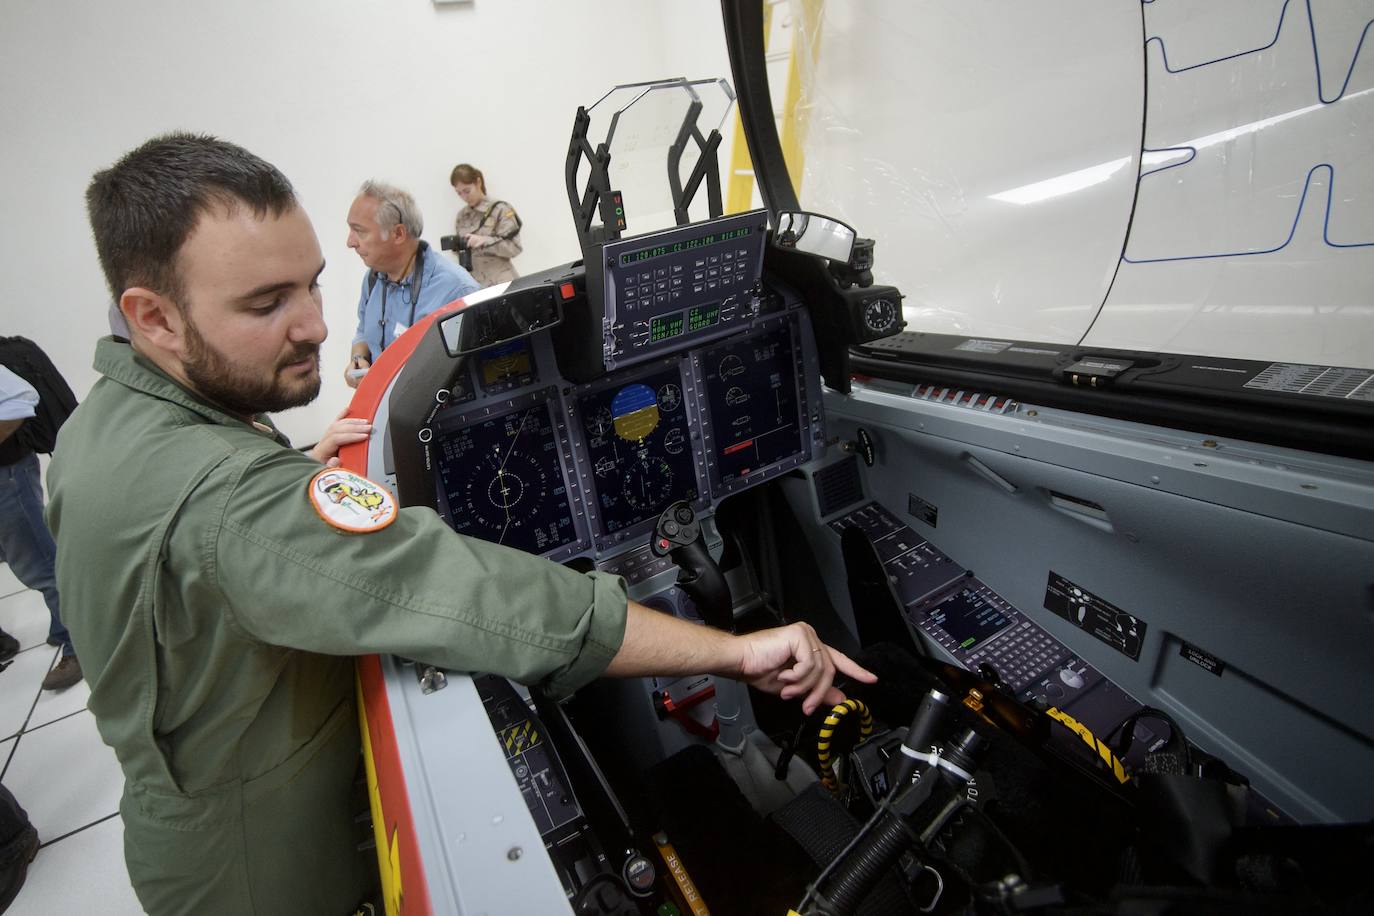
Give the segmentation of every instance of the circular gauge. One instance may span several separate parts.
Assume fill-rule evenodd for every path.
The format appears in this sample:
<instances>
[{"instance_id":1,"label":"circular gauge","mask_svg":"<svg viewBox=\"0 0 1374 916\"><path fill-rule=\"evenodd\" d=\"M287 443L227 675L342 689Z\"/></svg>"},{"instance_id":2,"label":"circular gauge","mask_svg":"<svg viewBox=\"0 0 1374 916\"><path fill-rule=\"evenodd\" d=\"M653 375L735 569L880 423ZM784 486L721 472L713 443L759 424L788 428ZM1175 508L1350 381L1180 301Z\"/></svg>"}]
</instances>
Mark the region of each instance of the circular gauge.
<instances>
[{"instance_id":1,"label":"circular gauge","mask_svg":"<svg viewBox=\"0 0 1374 916\"><path fill-rule=\"evenodd\" d=\"M598 458L593 467L595 474L600 477L605 477L615 472L616 468L615 461L608 456L603 456Z\"/></svg>"},{"instance_id":2,"label":"circular gauge","mask_svg":"<svg viewBox=\"0 0 1374 916\"><path fill-rule=\"evenodd\" d=\"M660 416L659 407L654 389L642 384L630 384L619 390L611 401L610 412L617 435L629 442L642 442L658 427Z\"/></svg>"},{"instance_id":3,"label":"circular gauge","mask_svg":"<svg viewBox=\"0 0 1374 916\"><path fill-rule=\"evenodd\" d=\"M655 509L666 502L671 494L674 474L666 461L644 452L622 470L622 492L626 502L640 512Z\"/></svg>"},{"instance_id":4,"label":"circular gauge","mask_svg":"<svg viewBox=\"0 0 1374 916\"><path fill-rule=\"evenodd\" d=\"M613 427L613 419L609 408L601 408L587 418L586 425L589 432L596 437L601 437L607 434Z\"/></svg>"},{"instance_id":5,"label":"circular gauge","mask_svg":"<svg viewBox=\"0 0 1374 916\"><path fill-rule=\"evenodd\" d=\"M682 430L678 428L672 428L664 436L662 444L665 452L671 455L677 455L681 453L686 446L686 437Z\"/></svg>"},{"instance_id":6,"label":"circular gauge","mask_svg":"<svg viewBox=\"0 0 1374 916\"><path fill-rule=\"evenodd\" d=\"M517 507L524 495L525 485L520 476L503 468L498 468L495 476L491 478L487 490L488 498L493 505L504 511Z\"/></svg>"},{"instance_id":7,"label":"circular gauge","mask_svg":"<svg viewBox=\"0 0 1374 916\"><path fill-rule=\"evenodd\" d=\"M661 410L667 413L675 412L681 406L682 394L680 387L672 382L658 388L658 403Z\"/></svg>"},{"instance_id":8,"label":"circular gauge","mask_svg":"<svg viewBox=\"0 0 1374 916\"><path fill-rule=\"evenodd\" d=\"M502 544L513 528L519 528L537 516L549 493L549 484L536 456L507 449L505 455L498 451L491 452L471 466L462 485L464 508L470 521L483 531L483 538Z\"/></svg>"},{"instance_id":9,"label":"circular gauge","mask_svg":"<svg viewBox=\"0 0 1374 916\"><path fill-rule=\"evenodd\" d=\"M730 354L723 358L718 366L718 376L723 379L730 378L745 371L745 367L742 360L734 354Z\"/></svg>"},{"instance_id":10,"label":"circular gauge","mask_svg":"<svg viewBox=\"0 0 1374 916\"><path fill-rule=\"evenodd\" d=\"M899 316L897 307L892 300L885 298L875 298L864 303L862 307L863 320L866 328L874 334L887 334L897 325Z\"/></svg>"}]
</instances>

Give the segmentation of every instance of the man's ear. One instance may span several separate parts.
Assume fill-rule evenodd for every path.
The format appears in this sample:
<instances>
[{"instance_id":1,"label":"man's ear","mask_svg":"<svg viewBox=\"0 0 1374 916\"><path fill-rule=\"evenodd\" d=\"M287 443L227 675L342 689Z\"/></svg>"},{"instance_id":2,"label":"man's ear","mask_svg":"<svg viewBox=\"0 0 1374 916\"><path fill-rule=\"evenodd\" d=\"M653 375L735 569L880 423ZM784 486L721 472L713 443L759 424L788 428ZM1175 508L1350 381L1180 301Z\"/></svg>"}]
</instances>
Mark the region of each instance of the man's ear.
<instances>
[{"instance_id":1,"label":"man's ear","mask_svg":"<svg viewBox=\"0 0 1374 916\"><path fill-rule=\"evenodd\" d=\"M164 295L143 287L131 287L123 292L119 300L119 307L129 326L131 335L140 337L148 343L159 349L180 353L183 343L185 322L177 306Z\"/></svg>"}]
</instances>

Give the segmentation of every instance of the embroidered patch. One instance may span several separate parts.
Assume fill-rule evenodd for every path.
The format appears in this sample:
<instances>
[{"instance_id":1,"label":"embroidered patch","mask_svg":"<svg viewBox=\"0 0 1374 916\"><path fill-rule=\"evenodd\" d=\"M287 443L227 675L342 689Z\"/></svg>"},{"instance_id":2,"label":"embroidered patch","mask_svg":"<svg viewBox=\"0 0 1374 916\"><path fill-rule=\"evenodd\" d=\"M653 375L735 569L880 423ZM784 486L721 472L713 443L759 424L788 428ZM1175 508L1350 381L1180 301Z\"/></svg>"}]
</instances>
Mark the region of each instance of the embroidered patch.
<instances>
[{"instance_id":1,"label":"embroidered patch","mask_svg":"<svg viewBox=\"0 0 1374 916\"><path fill-rule=\"evenodd\" d=\"M330 468L317 473L310 482L308 490L310 501L321 518L338 529L351 532L369 532L382 529L395 520L397 507L394 497L387 489L361 476L339 468Z\"/></svg>"}]
</instances>

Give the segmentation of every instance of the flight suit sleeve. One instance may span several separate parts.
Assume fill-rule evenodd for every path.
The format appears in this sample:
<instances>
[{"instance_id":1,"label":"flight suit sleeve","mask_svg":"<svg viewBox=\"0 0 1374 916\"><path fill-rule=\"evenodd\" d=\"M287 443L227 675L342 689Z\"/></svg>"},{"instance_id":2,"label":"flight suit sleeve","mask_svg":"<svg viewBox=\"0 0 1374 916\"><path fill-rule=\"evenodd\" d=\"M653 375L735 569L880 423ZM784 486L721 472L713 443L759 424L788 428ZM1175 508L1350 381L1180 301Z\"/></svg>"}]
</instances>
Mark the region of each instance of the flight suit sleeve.
<instances>
[{"instance_id":1,"label":"flight suit sleeve","mask_svg":"<svg viewBox=\"0 0 1374 916\"><path fill-rule=\"evenodd\" d=\"M252 638L275 645L334 655L393 653L454 669L496 673L564 695L602 673L623 641L627 601L622 579L598 573L581 574L524 552L457 535L428 508L404 508L388 526L365 533L349 533L333 526L318 513L308 494L309 482L323 467L301 454L286 450L229 464L219 524L208 526L206 552L231 625Z\"/></svg>"}]
</instances>

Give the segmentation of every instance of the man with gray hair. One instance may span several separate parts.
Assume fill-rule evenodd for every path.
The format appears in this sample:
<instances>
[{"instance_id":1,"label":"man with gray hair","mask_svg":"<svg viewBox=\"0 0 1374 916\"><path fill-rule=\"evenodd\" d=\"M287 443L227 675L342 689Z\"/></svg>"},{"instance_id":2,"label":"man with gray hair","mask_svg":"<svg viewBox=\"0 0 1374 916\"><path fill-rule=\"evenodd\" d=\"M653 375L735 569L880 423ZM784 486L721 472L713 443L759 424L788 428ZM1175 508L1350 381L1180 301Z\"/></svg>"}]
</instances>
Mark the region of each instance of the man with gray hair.
<instances>
[{"instance_id":1,"label":"man with gray hair","mask_svg":"<svg viewBox=\"0 0 1374 916\"><path fill-rule=\"evenodd\" d=\"M480 288L467 271L433 251L420 237L423 226L421 212L410 194L386 183L370 180L363 184L349 211L347 245L357 253L369 269L363 281L358 308L358 324L354 337L345 381L354 388L378 355L417 320Z\"/></svg>"}]
</instances>

